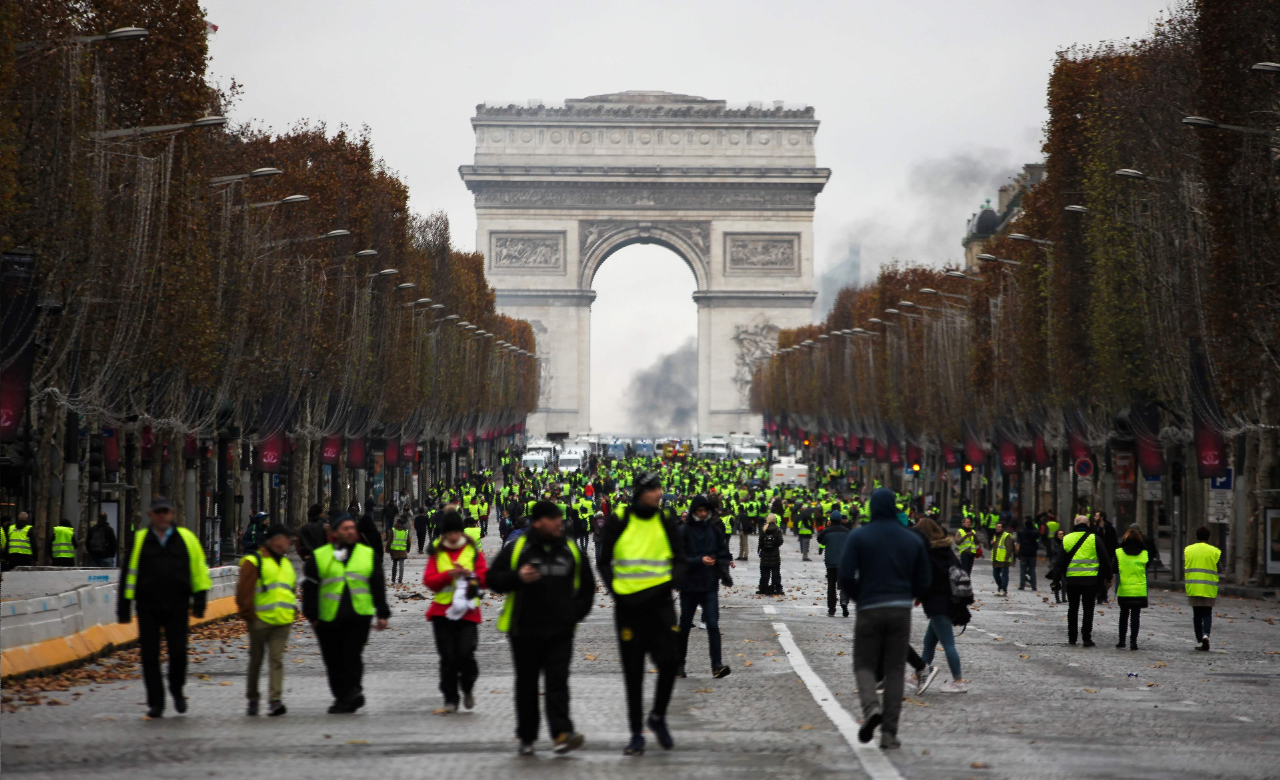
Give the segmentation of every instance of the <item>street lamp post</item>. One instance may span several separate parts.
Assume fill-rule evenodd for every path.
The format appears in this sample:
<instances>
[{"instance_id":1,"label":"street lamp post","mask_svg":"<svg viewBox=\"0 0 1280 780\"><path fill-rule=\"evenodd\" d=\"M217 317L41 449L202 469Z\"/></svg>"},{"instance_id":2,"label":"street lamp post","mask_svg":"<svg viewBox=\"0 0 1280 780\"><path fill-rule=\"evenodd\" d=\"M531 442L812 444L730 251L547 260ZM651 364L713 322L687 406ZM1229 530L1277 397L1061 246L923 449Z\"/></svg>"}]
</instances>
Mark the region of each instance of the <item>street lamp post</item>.
<instances>
[{"instance_id":1,"label":"street lamp post","mask_svg":"<svg viewBox=\"0 0 1280 780\"><path fill-rule=\"evenodd\" d=\"M128 137L139 137L153 134L178 131L195 128L219 127L227 124L227 119L222 116L206 116L193 121L167 125L127 128L91 133L90 137L96 140L105 140Z\"/></svg>"}]
</instances>

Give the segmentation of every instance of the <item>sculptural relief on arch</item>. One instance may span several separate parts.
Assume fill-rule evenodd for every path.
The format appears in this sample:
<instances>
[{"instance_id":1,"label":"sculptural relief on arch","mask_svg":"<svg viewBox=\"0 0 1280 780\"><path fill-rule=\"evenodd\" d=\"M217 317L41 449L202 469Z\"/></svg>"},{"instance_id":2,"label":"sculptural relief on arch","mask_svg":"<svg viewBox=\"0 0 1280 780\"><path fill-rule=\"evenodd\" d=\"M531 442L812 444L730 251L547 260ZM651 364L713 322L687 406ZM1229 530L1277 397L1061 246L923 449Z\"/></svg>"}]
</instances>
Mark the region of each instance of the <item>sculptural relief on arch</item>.
<instances>
[{"instance_id":1,"label":"sculptural relief on arch","mask_svg":"<svg viewBox=\"0 0 1280 780\"><path fill-rule=\"evenodd\" d=\"M752 364L774 348L779 330L809 324L813 298L813 209L831 171L816 167L814 146L818 125L813 108L728 108L726 101L661 92L623 92L565 101L564 108L479 105L472 122L476 140L475 164L461 166L460 175L476 199L478 248L486 254L486 270L501 312L534 323L542 380L539 408L529 421L530 432L588 432L590 416L590 318L594 274L613 252L632 243L655 243L671 249L688 264L696 280L698 313L698 433L758 432L762 420L748 411Z\"/></svg>"}]
</instances>

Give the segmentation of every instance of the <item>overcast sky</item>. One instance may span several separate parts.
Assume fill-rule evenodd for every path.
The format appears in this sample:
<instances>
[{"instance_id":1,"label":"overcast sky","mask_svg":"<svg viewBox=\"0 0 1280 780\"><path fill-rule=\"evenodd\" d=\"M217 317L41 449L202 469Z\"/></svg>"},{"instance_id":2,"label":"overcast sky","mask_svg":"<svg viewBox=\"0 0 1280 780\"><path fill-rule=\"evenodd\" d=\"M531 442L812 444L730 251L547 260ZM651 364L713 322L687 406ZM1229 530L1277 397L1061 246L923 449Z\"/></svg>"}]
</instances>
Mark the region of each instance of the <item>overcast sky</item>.
<instances>
[{"instance_id":1,"label":"overcast sky","mask_svg":"<svg viewBox=\"0 0 1280 780\"><path fill-rule=\"evenodd\" d=\"M213 78L225 85L232 77L245 86L234 116L282 131L301 118L371 128L376 153L408 183L415 211L448 211L456 243L470 250L476 241L473 202L456 171L475 154L469 121L477 103L547 101L627 90L664 90L738 102L778 100L813 105L821 124L816 144L818 164L834 171L814 215L817 273L858 253L864 278L873 278L880 263L895 259L932 263L959 259L964 222L1022 163L1039 161L1047 79L1056 51L1072 44L1143 36L1168 0L1111 0L889 3L728 0L721 2L554 2L422 2L307 0L206 0L207 18L220 28L210 39ZM593 324L592 417L595 430L625 429L627 405L621 398L632 377L696 333L692 275L667 250L647 245L618 252L597 275Z\"/></svg>"}]
</instances>

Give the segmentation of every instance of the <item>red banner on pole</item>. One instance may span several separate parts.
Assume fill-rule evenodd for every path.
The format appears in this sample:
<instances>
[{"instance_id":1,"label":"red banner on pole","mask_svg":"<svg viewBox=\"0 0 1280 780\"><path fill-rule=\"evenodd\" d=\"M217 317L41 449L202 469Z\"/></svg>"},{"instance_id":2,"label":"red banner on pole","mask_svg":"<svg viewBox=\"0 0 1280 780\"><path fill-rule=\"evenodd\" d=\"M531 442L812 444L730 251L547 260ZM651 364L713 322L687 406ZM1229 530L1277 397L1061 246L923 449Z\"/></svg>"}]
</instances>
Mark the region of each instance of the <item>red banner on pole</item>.
<instances>
[{"instance_id":1,"label":"red banner on pole","mask_svg":"<svg viewBox=\"0 0 1280 780\"><path fill-rule=\"evenodd\" d=\"M115 472L120 470L120 458L119 439L117 435L117 430L112 428L102 428L103 450L103 467L105 472Z\"/></svg>"},{"instance_id":2,"label":"red banner on pole","mask_svg":"<svg viewBox=\"0 0 1280 780\"><path fill-rule=\"evenodd\" d=\"M347 440L346 467L352 469L366 469L366 443L363 437L352 438Z\"/></svg>"},{"instance_id":3,"label":"red banner on pole","mask_svg":"<svg viewBox=\"0 0 1280 780\"><path fill-rule=\"evenodd\" d=\"M337 436L330 436L324 438L321 443L320 452L320 459L322 464L333 465L338 464L341 451L341 438Z\"/></svg>"},{"instance_id":4,"label":"red banner on pole","mask_svg":"<svg viewBox=\"0 0 1280 780\"><path fill-rule=\"evenodd\" d=\"M393 437L386 440L384 459L384 463L389 466L398 465L399 461L400 447L400 441L398 437Z\"/></svg>"},{"instance_id":5,"label":"red banner on pole","mask_svg":"<svg viewBox=\"0 0 1280 780\"><path fill-rule=\"evenodd\" d=\"M417 450L417 443L413 440L406 440L401 442L401 452L400 457L402 462L407 463L412 463L416 460Z\"/></svg>"},{"instance_id":6,"label":"red banner on pole","mask_svg":"<svg viewBox=\"0 0 1280 780\"><path fill-rule=\"evenodd\" d=\"M285 445L283 434L274 434L264 439L258 446L256 470L265 473L279 473Z\"/></svg>"}]
</instances>

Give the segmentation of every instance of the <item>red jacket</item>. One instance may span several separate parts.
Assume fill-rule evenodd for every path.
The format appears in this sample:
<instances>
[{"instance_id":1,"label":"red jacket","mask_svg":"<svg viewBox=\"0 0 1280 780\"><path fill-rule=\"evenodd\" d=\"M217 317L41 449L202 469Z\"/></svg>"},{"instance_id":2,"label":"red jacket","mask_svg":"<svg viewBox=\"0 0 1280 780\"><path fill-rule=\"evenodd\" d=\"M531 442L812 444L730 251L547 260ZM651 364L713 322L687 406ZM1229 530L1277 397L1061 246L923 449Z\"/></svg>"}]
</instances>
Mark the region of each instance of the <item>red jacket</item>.
<instances>
[{"instance_id":1,"label":"red jacket","mask_svg":"<svg viewBox=\"0 0 1280 780\"><path fill-rule=\"evenodd\" d=\"M423 583L425 587L437 593L448 588L453 579L448 572L440 572L437 567L437 553L442 550L448 554L451 561L456 562L465 547L454 550L447 550L437 543L424 571ZM476 547L475 576L481 588L485 587L487 567L483 553ZM426 613L426 619L438 616L445 617L449 605L432 601ZM468 611L462 619L476 623L481 623L481 610L477 608Z\"/></svg>"}]
</instances>

